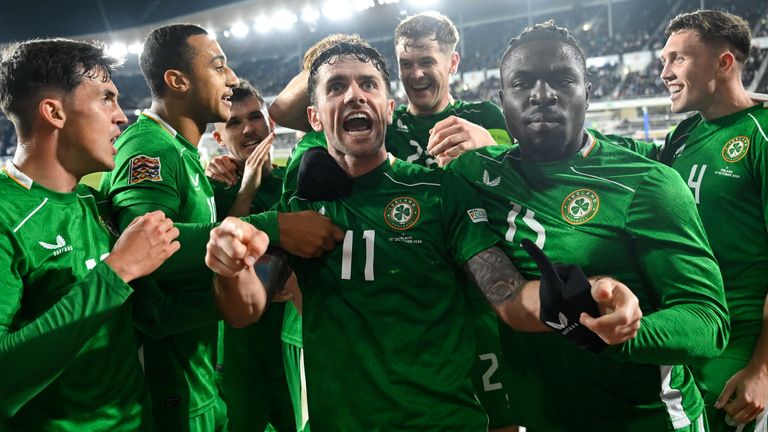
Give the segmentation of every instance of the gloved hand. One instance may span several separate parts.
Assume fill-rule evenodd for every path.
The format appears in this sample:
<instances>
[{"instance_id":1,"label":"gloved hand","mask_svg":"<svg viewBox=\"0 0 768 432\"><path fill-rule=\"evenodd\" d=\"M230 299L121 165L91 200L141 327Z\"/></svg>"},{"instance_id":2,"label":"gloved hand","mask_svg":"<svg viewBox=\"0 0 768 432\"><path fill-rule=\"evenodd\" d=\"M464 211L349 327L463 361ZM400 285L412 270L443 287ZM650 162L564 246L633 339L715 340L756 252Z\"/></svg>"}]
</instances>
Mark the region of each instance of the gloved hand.
<instances>
[{"instance_id":1,"label":"gloved hand","mask_svg":"<svg viewBox=\"0 0 768 432\"><path fill-rule=\"evenodd\" d=\"M313 147L305 152L300 163L297 181L297 196L312 201L331 201L348 196L351 191L351 179L347 174L330 155L326 149L319 147Z\"/></svg>"},{"instance_id":2,"label":"gloved hand","mask_svg":"<svg viewBox=\"0 0 768 432\"><path fill-rule=\"evenodd\" d=\"M529 240L525 239L521 244L537 265L541 274L539 295L540 301L540 321L562 335L581 348L593 352L601 352L607 345L597 334L580 324L579 317L583 311L594 317L599 316L598 305L591 295L591 284L579 266L564 264L553 264L542 250Z\"/></svg>"}]
</instances>

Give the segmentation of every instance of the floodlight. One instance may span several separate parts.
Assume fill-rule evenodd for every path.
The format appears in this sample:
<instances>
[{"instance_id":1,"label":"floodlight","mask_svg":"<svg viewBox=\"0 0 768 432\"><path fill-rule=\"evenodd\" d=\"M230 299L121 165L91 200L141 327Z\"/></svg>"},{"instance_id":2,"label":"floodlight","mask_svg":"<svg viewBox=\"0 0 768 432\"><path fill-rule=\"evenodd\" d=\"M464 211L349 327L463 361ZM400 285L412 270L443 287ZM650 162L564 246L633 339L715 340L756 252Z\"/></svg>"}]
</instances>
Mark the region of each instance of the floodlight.
<instances>
[{"instance_id":1,"label":"floodlight","mask_svg":"<svg viewBox=\"0 0 768 432\"><path fill-rule=\"evenodd\" d=\"M324 16L331 20L342 20L350 18L352 13L352 6L349 1L345 0L327 0L323 6L322 12Z\"/></svg>"},{"instance_id":2,"label":"floodlight","mask_svg":"<svg viewBox=\"0 0 768 432\"><path fill-rule=\"evenodd\" d=\"M399 3L400 0L377 0L379 4L379 5L394 4Z\"/></svg>"},{"instance_id":3,"label":"floodlight","mask_svg":"<svg viewBox=\"0 0 768 432\"><path fill-rule=\"evenodd\" d=\"M367 9L372 8L376 6L376 4L374 0L354 0L353 2L353 6L355 10L361 11Z\"/></svg>"},{"instance_id":4,"label":"floodlight","mask_svg":"<svg viewBox=\"0 0 768 432\"><path fill-rule=\"evenodd\" d=\"M135 42L131 44L130 44L127 48L128 53L135 55L140 55L143 50L143 46L144 45L139 42Z\"/></svg>"},{"instance_id":5,"label":"floodlight","mask_svg":"<svg viewBox=\"0 0 768 432\"><path fill-rule=\"evenodd\" d=\"M215 31L213 29L209 28L207 28L206 31L208 34L210 38L210 39L215 40L217 39L217 35Z\"/></svg>"},{"instance_id":6,"label":"floodlight","mask_svg":"<svg viewBox=\"0 0 768 432\"><path fill-rule=\"evenodd\" d=\"M301 16L302 21L309 24L314 24L319 20L320 16L320 11L317 9L310 6L306 6L303 10Z\"/></svg>"},{"instance_id":7,"label":"floodlight","mask_svg":"<svg viewBox=\"0 0 768 432\"><path fill-rule=\"evenodd\" d=\"M242 38L248 35L249 31L249 30L248 26L241 22L236 23L231 26L230 31L232 35L233 36L237 38Z\"/></svg>"},{"instance_id":8,"label":"floodlight","mask_svg":"<svg viewBox=\"0 0 768 432\"><path fill-rule=\"evenodd\" d=\"M426 8L434 6L437 2L436 0L409 0L408 3L413 6L421 8Z\"/></svg>"},{"instance_id":9,"label":"floodlight","mask_svg":"<svg viewBox=\"0 0 768 432\"><path fill-rule=\"evenodd\" d=\"M273 16L272 20L272 24L273 28L280 30L287 30L291 28L296 24L298 20L297 16L293 13L286 10L278 10Z\"/></svg>"},{"instance_id":10,"label":"floodlight","mask_svg":"<svg viewBox=\"0 0 768 432\"><path fill-rule=\"evenodd\" d=\"M261 15L255 19L254 29L260 33L268 33L271 29L273 24L271 20L264 15Z\"/></svg>"},{"instance_id":11,"label":"floodlight","mask_svg":"<svg viewBox=\"0 0 768 432\"><path fill-rule=\"evenodd\" d=\"M124 58L128 52L128 48L124 43L120 42L114 42L116 43L109 44L105 50L108 55L115 58Z\"/></svg>"}]
</instances>

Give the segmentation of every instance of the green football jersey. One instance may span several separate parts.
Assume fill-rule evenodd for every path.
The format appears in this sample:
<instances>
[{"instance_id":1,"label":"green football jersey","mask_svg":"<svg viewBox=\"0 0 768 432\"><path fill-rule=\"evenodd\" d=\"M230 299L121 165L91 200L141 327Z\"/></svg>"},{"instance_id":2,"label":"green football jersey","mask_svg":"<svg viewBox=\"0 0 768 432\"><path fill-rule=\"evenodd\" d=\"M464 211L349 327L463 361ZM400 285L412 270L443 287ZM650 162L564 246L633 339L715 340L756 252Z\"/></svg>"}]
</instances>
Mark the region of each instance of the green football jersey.
<instances>
[{"instance_id":1,"label":"green football jersey","mask_svg":"<svg viewBox=\"0 0 768 432\"><path fill-rule=\"evenodd\" d=\"M394 156L402 160L431 168L437 168L436 160L426 152L430 131L436 123L453 115L484 127L499 145L508 145L513 142L506 130L504 117L499 108L491 102L471 103L458 100L439 113L426 116L418 116L408 113L406 104L398 107L393 114L393 123L387 130L385 139L387 150ZM292 192L296 190L297 175L301 157L309 148L320 147L326 148L327 144L324 132L311 131L303 136L294 148L286 168L284 191ZM283 197L292 195L284 193Z\"/></svg>"},{"instance_id":2,"label":"green football jersey","mask_svg":"<svg viewBox=\"0 0 768 432\"><path fill-rule=\"evenodd\" d=\"M464 154L447 168L468 180L482 197L492 228L507 241L502 245L519 270L530 280L540 277L534 262L519 245L524 238L535 242L555 262L579 264L587 275L609 274L629 286L638 298L644 315L637 337L597 355L580 349L556 333L519 333L502 326L502 347L509 380L510 406L518 423L537 431L672 431L693 425L704 410L702 400L685 365L718 355L728 339L728 319L720 275L690 194L676 172L619 146L591 138L583 149L563 161L540 163L519 158L519 148L489 147Z\"/></svg>"},{"instance_id":3,"label":"green football jersey","mask_svg":"<svg viewBox=\"0 0 768 432\"><path fill-rule=\"evenodd\" d=\"M731 313L732 339L751 338L736 352L725 352L744 360L749 359L762 323L763 308L768 290L768 179L766 158L768 154L768 110L765 105L759 104L745 110L710 121L705 120L698 114L682 122L670 136L662 154L663 162L672 166L687 183L694 198L711 245L722 272L727 302Z\"/></svg>"},{"instance_id":4,"label":"green football jersey","mask_svg":"<svg viewBox=\"0 0 768 432\"><path fill-rule=\"evenodd\" d=\"M144 383L137 352L138 346L132 324L130 295L134 292L102 260L108 256L115 239L107 203L88 187L80 184L73 193L58 193L39 186L8 162L0 174L0 195L8 205L0 206L0 231L4 240L0 244L0 285L3 291L0 297L0 367L4 371L0 383L0 431L67 431L102 430L131 431L152 429L150 401Z\"/></svg>"},{"instance_id":5,"label":"green football jersey","mask_svg":"<svg viewBox=\"0 0 768 432\"><path fill-rule=\"evenodd\" d=\"M303 338L310 421L313 429L326 431L443 430L481 431L487 429L487 419L473 393L470 372L475 351L473 329L468 324L465 277L462 267L469 258L497 243L498 239L488 229L485 213L466 184L453 175L390 158L370 173L354 179L350 196L334 202L310 202L295 197L288 201L292 211L313 209L327 216L346 233L343 244L320 258L305 260L295 259L292 264L303 292Z\"/></svg>"},{"instance_id":6,"label":"green football jersey","mask_svg":"<svg viewBox=\"0 0 768 432\"><path fill-rule=\"evenodd\" d=\"M499 145L510 145L512 141L506 129L505 120L501 111L497 106L490 102L471 103L457 100L439 113L423 116L419 116L409 113L406 105L402 105L396 109L393 115L393 123L387 130L386 146L389 152L400 159L431 168L438 167L436 159L426 152L430 131L437 123L451 116L455 116L479 125L485 128Z\"/></svg>"},{"instance_id":7,"label":"green football jersey","mask_svg":"<svg viewBox=\"0 0 768 432\"><path fill-rule=\"evenodd\" d=\"M221 389L226 400L230 431L264 430L269 421L280 430L287 430L285 425L294 422L283 365L280 339L284 305L279 303L273 303L266 310L259 321L243 328L235 329L221 322L217 369L220 373ZM279 201L282 190L283 167L273 167L271 174L263 179L251 203L250 213L260 213L268 210ZM230 186L211 180L213 188L219 220L225 219L236 197L242 183Z\"/></svg>"},{"instance_id":8,"label":"green football jersey","mask_svg":"<svg viewBox=\"0 0 768 432\"><path fill-rule=\"evenodd\" d=\"M144 348L145 374L152 398L155 418L161 429L177 430L187 425L188 419L213 408L217 394L214 376L218 320L212 289L212 273L204 266L205 240L189 243L180 235L181 257L170 260L150 278L142 278L133 285L136 290L135 314L136 324L148 337L143 340ZM127 128L117 141L116 168L103 177L101 187L113 202L121 227L125 227L134 217L147 211L161 210L175 222L202 224L201 234L207 239L211 223L216 221L216 209L212 188L205 174L196 148L153 112L145 111L134 124ZM176 293L176 300L162 306L160 296L166 292ZM160 328L150 331L152 320L162 321ZM185 310L185 319L178 319L179 309Z\"/></svg>"},{"instance_id":9,"label":"green football jersey","mask_svg":"<svg viewBox=\"0 0 768 432\"><path fill-rule=\"evenodd\" d=\"M763 324L763 309L768 288L765 275L768 270L768 238L766 212L768 208L768 189L766 169L766 155L768 151L768 105L759 104L747 109L709 121L697 114L685 120L669 135L662 154L662 161L676 170L687 183L696 202L702 221L723 276L726 298L731 318L731 338L725 351L719 356L692 370L706 403L712 430L737 430L726 418L723 410L718 410L714 406L726 383L736 372L746 366L752 355ZM738 430L750 431L755 429L755 421Z\"/></svg>"}]
</instances>

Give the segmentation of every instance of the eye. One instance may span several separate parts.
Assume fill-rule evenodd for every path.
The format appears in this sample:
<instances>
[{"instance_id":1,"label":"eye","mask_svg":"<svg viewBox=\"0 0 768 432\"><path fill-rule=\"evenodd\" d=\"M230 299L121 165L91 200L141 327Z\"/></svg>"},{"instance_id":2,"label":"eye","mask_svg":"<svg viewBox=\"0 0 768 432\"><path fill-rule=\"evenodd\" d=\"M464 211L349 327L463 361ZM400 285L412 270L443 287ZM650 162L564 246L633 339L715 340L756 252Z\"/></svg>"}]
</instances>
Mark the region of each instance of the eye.
<instances>
[{"instance_id":1,"label":"eye","mask_svg":"<svg viewBox=\"0 0 768 432\"><path fill-rule=\"evenodd\" d=\"M238 120L232 120L226 123L226 128L232 128L238 126L241 122Z\"/></svg>"},{"instance_id":2,"label":"eye","mask_svg":"<svg viewBox=\"0 0 768 432\"><path fill-rule=\"evenodd\" d=\"M375 90L377 87L376 83L370 80L369 80L362 83L362 88L368 90Z\"/></svg>"},{"instance_id":3,"label":"eye","mask_svg":"<svg viewBox=\"0 0 768 432\"><path fill-rule=\"evenodd\" d=\"M343 91L343 85L340 83L337 82L329 84L328 88L329 92L334 93L335 93Z\"/></svg>"}]
</instances>

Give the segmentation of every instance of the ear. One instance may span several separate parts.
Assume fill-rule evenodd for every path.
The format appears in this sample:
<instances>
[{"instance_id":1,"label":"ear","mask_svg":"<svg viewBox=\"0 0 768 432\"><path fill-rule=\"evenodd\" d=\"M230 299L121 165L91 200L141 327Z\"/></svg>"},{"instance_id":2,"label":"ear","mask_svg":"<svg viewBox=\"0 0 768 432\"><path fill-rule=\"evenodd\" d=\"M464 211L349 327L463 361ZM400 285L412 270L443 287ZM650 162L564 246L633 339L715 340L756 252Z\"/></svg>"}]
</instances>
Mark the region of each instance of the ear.
<instances>
[{"instance_id":1,"label":"ear","mask_svg":"<svg viewBox=\"0 0 768 432\"><path fill-rule=\"evenodd\" d=\"M216 126L216 128L212 133L212 135L214 139L221 147L225 147L226 149L226 145L224 143L220 133L218 130L218 126Z\"/></svg>"},{"instance_id":2,"label":"ear","mask_svg":"<svg viewBox=\"0 0 768 432\"><path fill-rule=\"evenodd\" d=\"M387 106L387 125L391 125L393 121L393 114L395 107L395 103L394 99L388 99Z\"/></svg>"},{"instance_id":3,"label":"ear","mask_svg":"<svg viewBox=\"0 0 768 432\"><path fill-rule=\"evenodd\" d=\"M585 89L586 95L585 94L586 99L587 107L588 109L589 105L591 94L592 83L590 82L586 82L585 85Z\"/></svg>"},{"instance_id":4,"label":"ear","mask_svg":"<svg viewBox=\"0 0 768 432\"><path fill-rule=\"evenodd\" d=\"M498 93L499 100L503 106L504 92L503 90L499 90Z\"/></svg>"},{"instance_id":5,"label":"ear","mask_svg":"<svg viewBox=\"0 0 768 432\"><path fill-rule=\"evenodd\" d=\"M45 123L56 129L60 129L63 128L66 121L66 116L63 104L61 100L52 98L45 98L38 103L38 112Z\"/></svg>"},{"instance_id":6,"label":"ear","mask_svg":"<svg viewBox=\"0 0 768 432\"><path fill-rule=\"evenodd\" d=\"M164 81L170 90L178 92L185 92L189 90L190 86L189 80L184 73L178 70L168 69L170 70L166 70L163 76Z\"/></svg>"},{"instance_id":7,"label":"ear","mask_svg":"<svg viewBox=\"0 0 768 432\"><path fill-rule=\"evenodd\" d=\"M736 62L735 56L730 51L726 51L721 54L718 59L718 64L717 69L718 75L723 76L729 74L735 66Z\"/></svg>"},{"instance_id":8,"label":"ear","mask_svg":"<svg viewBox=\"0 0 768 432\"><path fill-rule=\"evenodd\" d=\"M454 51L451 57L449 73L453 74L457 73L458 68L460 61L460 56L458 52Z\"/></svg>"},{"instance_id":9,"label":"ear","mask_svg":"<svg viewBox=\"0 0 768 432\"><path fill-rule=\"evenodd\" d=\"M315 106L310 106L307 108L308 120L311 126L314 130L319 132L324 130L322 123L320 121L319 116L317 110Z\"/></svg>"},{"instance_id":10,"label":"ear","mask_svg":"<svg viewBox=\"0 0 768 432\"><path fill-rule=\"evenodd\" d=\"M276 122L269 116L267 116L268 120L269 130L271 132L275 130L276 126Z\"/></svg>"}]
</instances>

